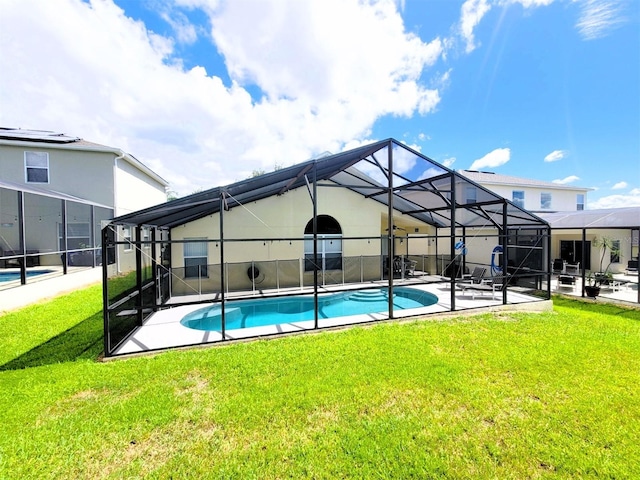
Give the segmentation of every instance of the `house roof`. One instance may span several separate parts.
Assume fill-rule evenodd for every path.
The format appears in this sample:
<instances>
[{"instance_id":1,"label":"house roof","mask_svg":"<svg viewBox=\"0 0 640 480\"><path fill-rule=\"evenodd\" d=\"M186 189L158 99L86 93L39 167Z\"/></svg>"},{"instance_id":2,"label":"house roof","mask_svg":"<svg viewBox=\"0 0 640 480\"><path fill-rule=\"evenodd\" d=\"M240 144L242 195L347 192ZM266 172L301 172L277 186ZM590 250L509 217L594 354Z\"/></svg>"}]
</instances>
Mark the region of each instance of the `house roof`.
<instances>
[{"instance_id":1,"label":"house roof","mask_svg":"<svg viewBox=\"0 0 640 480\"><path fill-rule=\"evenodd\" d=\"M102 152L111 153L118 157L123 159L137 169L143 172L165 187L170 184L159 175L153 171L132 155L125 152L117 148L91 142L87 141L83 139L52 131L20 129L14 128L0 127L0 144L19 146L24 146L29 145L33 148L58 149L70 149L95 152Z\"/></svg>"},{"instance_id":2,"label":"house roof","mask_svg":"<svg viewBox=\"0 0 640 480\"><path fill-rule=\"evenodd\" d=\"M546 213L540 213L539 216L547 221L553 229L576 229L631 228L640 228L640 207L628 207L624 208L616 208L578 211Z\"/></svg>"},{"instance_id":3,"label":"house roof","mask_svg":"<svg viewBox=\"0 0 640 480\"><path fill-rule=\"evenodd\" d=\"M527 187L531 187L580 191L586 192L593 189L580 187L557 183L526 178L505 175L492 172L488 172L471 170L463 170L459 172L472 181L485 185L509 185Z\"/></svg>"},{"instance_id":4,"label":"house roof","mask_svg":"<svg viewBox=\"0 0 640 480\"><path fill-rule=\"evenodd\" d=\"M505 213L510 226L532 226L536 228L547 227L546 222L460 174L445 167L394 139L387 139L344 152L315 159L225 186L208 190L116 218L112 223L154 226L172 228L220 211L221 205L226 210L302 187L308 188L311 196L314 182L320 189L336 187L346 188L416 220L438 227L461 227L502 226ZM468 198L468 187L473 188L472 198ZM454 190L456 202L452 202Z\"/></svg>"}]
</instances>

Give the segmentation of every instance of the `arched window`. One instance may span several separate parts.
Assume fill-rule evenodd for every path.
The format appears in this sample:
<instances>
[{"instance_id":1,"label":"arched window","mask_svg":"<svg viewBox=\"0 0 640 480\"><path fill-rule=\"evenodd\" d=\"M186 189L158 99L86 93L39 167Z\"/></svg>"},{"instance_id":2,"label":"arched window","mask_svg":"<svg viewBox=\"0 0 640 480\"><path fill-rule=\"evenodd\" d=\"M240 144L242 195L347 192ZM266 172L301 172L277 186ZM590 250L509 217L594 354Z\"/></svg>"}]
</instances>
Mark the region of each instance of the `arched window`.
<instances>
[{"instance_id":1,"label":"arched window","mask_svg":"<svg viewBox=\"0 0 640 480\"><path fill-rule=\"evenodd\" d=\"M342 229L336 219L328 215L318 215L317 220L318 254L319 270L342 270ZM307 224L304 231L305 239L304 245L305 265L305 271L313 271L314 250L313 243L313 218Z\"/></svg>"}]
</instances>

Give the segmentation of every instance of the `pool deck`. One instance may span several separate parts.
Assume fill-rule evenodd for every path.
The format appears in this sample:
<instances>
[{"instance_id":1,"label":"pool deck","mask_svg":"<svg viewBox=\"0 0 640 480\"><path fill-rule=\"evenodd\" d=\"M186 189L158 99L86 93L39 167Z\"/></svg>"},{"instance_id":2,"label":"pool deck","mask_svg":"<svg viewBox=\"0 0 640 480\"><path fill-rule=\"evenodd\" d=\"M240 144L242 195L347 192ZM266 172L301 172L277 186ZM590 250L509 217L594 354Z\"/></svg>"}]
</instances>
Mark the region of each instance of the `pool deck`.
<instances>
[{"instance_id":1,"label":"pool deck","mask_svg":"<svg viewBox=\"0 0 640 480\"><path fill-rule=\"evenodd\" d=\"M226 337L224 341L220 332L195 330L181 325L180 320L187 314L204 307L207 303L190 304L161 310L153 314L116 352L116 356L136 354L172 348L221 343L304 332L316 331L313 320L231 330L225 331ZM424 307L395 311L394 319L389 319L387 314L375 314L357 315L318 320L318 330L346 327L359 324L367 324L383 321L400 321L410 319L436 320L440 318L465 315L472 309L482 314L489 311L512 310L544 311L552 308L551 301L541 300L522 293L508 291L507 305L502 305L500 293L494 301L492 292L476 292L456 290L456 312L451 312L451 297L450 284L437 283L412 285L405 283L397 286L408 286L432 293L438 297L437 303ZM202 296L197 296L201 301L207 299ZM328 292L332 289L325 288L322 292ZM259 298L264 295L259 295L252 298Z\"/></svg>"},{"instance_id":2,"label":"pool deck","mask_svg":"<svg viewBox=\"0 0 640 480\"><path fill-rule=\"evenodd\" d=\"M54 297L93 285L102 283L102 267L80 269L76 271L71 271L66 275L62 275L62 268L48 267L41 267L40 269L54 270L49 274L29 278L26 285L21 285L10 288L0 289L0 313L4 313L54 298Z\"/></svg>"}]
</instances>

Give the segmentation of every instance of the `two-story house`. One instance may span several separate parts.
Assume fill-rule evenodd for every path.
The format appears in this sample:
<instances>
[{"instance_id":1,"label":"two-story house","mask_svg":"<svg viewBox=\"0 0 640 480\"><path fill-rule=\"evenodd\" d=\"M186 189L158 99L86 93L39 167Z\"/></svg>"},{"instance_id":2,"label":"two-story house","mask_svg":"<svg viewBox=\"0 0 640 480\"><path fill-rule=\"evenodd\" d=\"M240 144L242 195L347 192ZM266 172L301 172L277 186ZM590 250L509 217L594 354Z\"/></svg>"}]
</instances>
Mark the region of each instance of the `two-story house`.
<instances>
[{"instance_id":1,"label":"two-story house","mask_svg":"<svg viewBox=\"0 0 640 480\"><path fill-rule=\"evenodd\" d=\"M9 128L0 128L0 288L22 283L32 276L66 273L68 268L96 266L101 263L100 232L102 225L113 217L165 202L168 182L131 155L117 148L101 145L61 133Z\"/></svg>"},{"instance_id":2,"label":"two-story house","mask_svg":"<svg viewBox=\"0 0 640 480\"><path fill-rule=\"evenodd\" d=\"M580 211L585 209L587 192L592 189L525 178L510 176L489 172L464 170L459 172L471 180L489 189L519 206L533 213L548 213L562 211Z\"/></svg>"}]
</instances>

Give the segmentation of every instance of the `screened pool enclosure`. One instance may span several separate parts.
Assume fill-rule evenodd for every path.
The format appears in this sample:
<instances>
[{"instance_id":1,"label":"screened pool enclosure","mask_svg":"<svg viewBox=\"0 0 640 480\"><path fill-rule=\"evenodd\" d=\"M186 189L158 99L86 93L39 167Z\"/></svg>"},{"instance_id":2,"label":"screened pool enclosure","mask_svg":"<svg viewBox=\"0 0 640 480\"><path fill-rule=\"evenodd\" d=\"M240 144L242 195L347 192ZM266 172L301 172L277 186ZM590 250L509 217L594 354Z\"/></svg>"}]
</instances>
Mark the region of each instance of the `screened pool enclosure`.
<instances>
[{"instance_id":1,"label":"screened pool enclosure","mask_svg":"<svg viewBox=\"0 0 640 480\"><path fill-rule=\"evenodd\" d=\"M101 228L113 218L113 209L75 197L31 185L27 186L0 180L0 290L18 287L22 285L67 274L76 271L99 266L102 260L101 247Z\"/></svg>"},{"instance_id":2,"label":"screened pool enclosure","mask_svg":"<svg viewBox=\"0 0 640 480\"><path fill-rule=\"evenodd\" d=\"M105 355L112 355L299 331L473 308L549 300L549 226L545 221L392 138L338 154L322 157L116 218L102 232ZM293 321L285 307L276 307L274 325L241 329L249 315L237 300L268 298L301 299L312 309L311 320ZM387 300L382 311L358 316L328 317L321 306L328 293L381 290ZM400 309L394 299L399 287L427 292L438 302L422 309ZM180 320L204 307L216 308L219 323L204 332L191 330Z\"/></svg>"}]
</instances>

